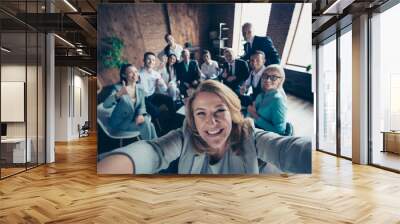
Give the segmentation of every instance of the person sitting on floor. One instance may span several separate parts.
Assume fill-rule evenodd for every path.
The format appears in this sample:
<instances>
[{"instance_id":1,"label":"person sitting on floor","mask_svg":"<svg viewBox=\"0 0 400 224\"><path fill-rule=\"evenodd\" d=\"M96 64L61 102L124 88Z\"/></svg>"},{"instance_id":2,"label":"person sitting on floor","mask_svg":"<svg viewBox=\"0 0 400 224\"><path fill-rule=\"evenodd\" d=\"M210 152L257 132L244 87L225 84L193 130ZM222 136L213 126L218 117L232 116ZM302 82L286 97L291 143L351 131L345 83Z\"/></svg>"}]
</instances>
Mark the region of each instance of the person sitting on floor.
<instances>
[{"instance_id":1,"label":"person sitting on floor","mask_svg":"<svg viewBox=\"0 0 400 224\"><path fill-rule=\"evenodd\" d=\"M174 123L175 115L175 106L173 101L171 97L164 94L167 90L167 85L161 76L161 74L154 69L156 57L153 52L146 52L144 55L144 67L139 71L140 79L139 85L143 88L146 98L145 96L146 107L148 112L152 117L160 120L162 128L166 130L170 130L174 128ZM163 108L166 108L166 113L161 114L160 106L165 105Z\"/></svg>"},{"instance_id":2,"label":"person sitting on floor","mask_svg":"<svg viewBox=\"0 0 400 224\"><path fill-rule=\"evenodd\" d=\"M274 64L266 67L262 75L260 80L263 91L258 95L254 103L248 107L248 112L250 116L254 118L256 127L260 128L264 130L274 132L283 135L285 134L287 121L286 116L287 112L286 99L286 95L283 89L283 84L285 80L285 73L283 69L280 65Z\"/></svg>"},{"instance_id":3,"label":"person sitting on floor","mask_svg":"<svg viewBox=\"0 0 400 224\"><path fill-rule=\"evenodd\" d=\"M209 51L208 50L204 50L202 53L202 55L204 62L201 66L201 71L203 75L203 77L202 78L206 80L211 79L215 80L218 78L219 72L219 67L217 62L211 59L211 55Z\"/></svg>"},{"instance_id":4,"label":"person sitting on floor","mask_svg":"<svg viewBox=\"0 0 400 224\"><path fill-rule=\"evenodd\" d=\"M247 64L244 60L235 58L234 51L230 48L226 48L224 51L225 63L223 64L223 68L222 79L223 83L233 90L238 96L240 92L240 87L247 78L248 78L249 74L249 69Z\"/></svg>"},{"instance_id":5,"label":"person sitting on floor","mask_svg":"<svg viewBox=\"0 0 400 224\"><path fill-rule=\"evenodd\" d=\"M185 49L182 52L182 58L183 60L179 63L177 64L176 69L177 79L179 83L178 85L180 92L180 93L184 95L184 97L187 97L191 91L192 91L197 87L200 82L201 72L199 68L198 64L196 60L191 60L190 58L190 54L189 50Z\"/></svg>"},{"instance_id":6,"label":"person sitting on floor","mask_svg":"<svg viewBox=\"0 0 400 224\"><path fill-rule=\"evenodd\" d=\"M170 96L175 102L178 98L179 94L179 90L177 86L176 71L176 67L177 57L175 54L171 54L167 56L167 61L165 65L160 72L163 79L167 85L168 86L167 91L167 95Z\"/></svg>"},{"instance_id":7,"label":"person sitting on floor","mask_svg":"<svg viewBox=\"0 0 400 224\"><path fill-rule=\"evenodd\" d=\"M240 97L242 105L246 108L254 102L258 94L262 91L260 79L265 69L264 63L265 61L265 56L263 52L261 51L256 51L250 58L250 62L251 70L250 74L248 78L243 84L240 88ZM251 87L251 93L249 96L248 93Z\"/></svg>"}]
</instances>

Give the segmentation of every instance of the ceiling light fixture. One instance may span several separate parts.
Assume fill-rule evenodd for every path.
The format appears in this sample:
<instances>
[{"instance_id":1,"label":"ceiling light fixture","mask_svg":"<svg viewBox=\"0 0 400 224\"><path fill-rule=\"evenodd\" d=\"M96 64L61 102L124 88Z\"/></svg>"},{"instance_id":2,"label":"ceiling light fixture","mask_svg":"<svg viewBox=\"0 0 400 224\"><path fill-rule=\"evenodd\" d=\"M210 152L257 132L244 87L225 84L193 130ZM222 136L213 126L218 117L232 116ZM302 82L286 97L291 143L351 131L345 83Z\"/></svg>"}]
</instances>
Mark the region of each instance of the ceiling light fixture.
<instances>
[{"instance_id":1,"label":"ceiling light fixture","mask_svg":"<svg viewBox=\"0 0 400 224\"><path fill-rule=\"evenodd\" d=\"M56 37L65 43L73 48L75 48L75 45L74 45L65 39L60 36L56 34L54 34L55 36Z\"/></svg>"},{"instance_id":2,"label":"ceiling light fixture","mask_svg":"<svg viewBox=\"0 0 400 224\"><path fill-rule=\"evenodd\" d=\"M74 12L78 12L78 10L69 2L67 1L69 0L63 0L65 4L67 4Z\"/></svg>"},{"instance_id":3,"label":"ceiling light fixture","mask_svg":"<svg viewBox=\"0 0 400 224\"><path fill-rule=\"evenodd\" d=\"M4 47L1 47L1 51L3 51L7 53L10 53L12 51Z\"/></svg>"},{"instance_id":4,"label":"ceiling light fixture","mask_svg":"<svg viewBox=\"0 0 400 224\"><path fill-rule=\"evenodd\" d=\"M354 2L356 0L336 0L336 1L332 3L329 7L322 12L322 14L326 15L327 14L342 14L344 9Z\"/></svg>"},{"instance_id":5,"label":"ceiling light fixture","mask_svg":"<svg viewBox=\"0 0 400 224\"><path fill-rule=\"evenodd\" d=\"M78 67L78 71L79 70L84 73L90 76L94 75L93 74L85 70Z\"/></svg>"}]
</instances>

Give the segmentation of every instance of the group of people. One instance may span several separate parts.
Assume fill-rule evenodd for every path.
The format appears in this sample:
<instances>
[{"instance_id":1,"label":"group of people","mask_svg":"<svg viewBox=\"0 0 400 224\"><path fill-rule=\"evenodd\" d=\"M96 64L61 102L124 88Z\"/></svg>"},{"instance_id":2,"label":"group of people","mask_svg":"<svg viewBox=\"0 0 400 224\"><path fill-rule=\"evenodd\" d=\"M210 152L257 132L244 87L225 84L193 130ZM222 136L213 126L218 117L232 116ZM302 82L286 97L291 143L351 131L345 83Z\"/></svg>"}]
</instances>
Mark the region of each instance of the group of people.
<instances>
[{"instance_id":1,"label":"group of people","mask_svg":"<svg viewBox=\"0 0 400 224\"><path fill-rule=\"evenodd\" d=\"M286 97L283 87L285 76L284 70L279 64L279 56L269 37L254 36L251 23L245 23L241 29L246 42L244 46L245 55L240 58L236 58L231 48L224 49L225 62L221 66L212 59L209 51L203 50L202 57L204 61L200 68L197 61L190 58L190 51L176 43L172 35L164 35L167 45L159 55L163 62L159 68L155 67L156 53L146 52L143 58L144 66L140 69L130 64L121 65L120 76L120 83L114 85L114 90L104 102L104 107L114 109L110 119L110 127L124 131L133 130L140 131L142 139L151 141L140 141L101 155L98 168L100 173L155 173L167 168L173 160L179 159L178 173L263 173L267 164L272 164L282 171L295 172L310 172L311 162L311 143L301 138L285 138L281 136L286 134ZM151 118L158 118L162 114L166 115L165 123L170 124L167 133L158 138ZM182 128L174 127L178 102L185 102L185 120Z\"/></svg>"}]
</instances>

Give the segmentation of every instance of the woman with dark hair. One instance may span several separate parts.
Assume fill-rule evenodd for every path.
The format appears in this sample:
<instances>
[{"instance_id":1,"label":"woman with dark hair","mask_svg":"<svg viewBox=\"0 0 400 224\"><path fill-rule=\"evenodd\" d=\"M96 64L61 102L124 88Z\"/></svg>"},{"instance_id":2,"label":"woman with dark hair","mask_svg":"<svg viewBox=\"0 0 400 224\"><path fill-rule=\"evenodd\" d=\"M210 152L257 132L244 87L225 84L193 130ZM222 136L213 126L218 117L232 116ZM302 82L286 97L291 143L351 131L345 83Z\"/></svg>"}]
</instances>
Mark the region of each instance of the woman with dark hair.
<instances>
[{"instance_id":1,"label":"woman with dark hair","mask_svg":"<svg viewBox=\"0 0 400 224\"><path fill-rule=\"evenodd\" d=\"M139 79L138 71L136 67L130 64L125 64L121 66L120 75L120 83L113 85L113 90L110 96L104 101L103 106L105 108L112 108L112 112L109 121L110 129L116 132L123 131L139 131L142 139L146 140L150 140L157 137L154 126L152 124L149 116L147 116L146 108L144 99L145 95L142 89L137 86L136 84Z\"/></svg>"},{"instance_id":2,"label":"woman with dark hair","mask_svg":"<svg viewBox=\"0 0 400 224\"><path fill-rule=\"evenodd\" d=\"M266 163L270 163L278 168L277 172L304 173L311 173L311 142L308 138L294 137L286 137L254 128L251 120L242 116L240 101L236 94L222 83L212 80L206 80L200 84L193 94L189 97L186 106L186 121L181 129L174 130L162 137L149 141L139 141L99 156L98 173L126 173L143 174L156 173L168 167L171 162L178 159L178 173L183 174L257 174L265 172Z\"/></svg>"},{"instance_id":3,"label":"woman with dark hair","mask_svg":"<svg viewBox=\"0 0 400 224\"><path fill-rule=\"evenodd\" d=\"M179 95L179 90L177 86L176 72L175 65L177 61L177 56L174 54L170 54L169 56L168 54L167 62L160 72L163 79L167 85L167 95L171 97L174 101L176 101Z\"/></svg>"}]
</instances>

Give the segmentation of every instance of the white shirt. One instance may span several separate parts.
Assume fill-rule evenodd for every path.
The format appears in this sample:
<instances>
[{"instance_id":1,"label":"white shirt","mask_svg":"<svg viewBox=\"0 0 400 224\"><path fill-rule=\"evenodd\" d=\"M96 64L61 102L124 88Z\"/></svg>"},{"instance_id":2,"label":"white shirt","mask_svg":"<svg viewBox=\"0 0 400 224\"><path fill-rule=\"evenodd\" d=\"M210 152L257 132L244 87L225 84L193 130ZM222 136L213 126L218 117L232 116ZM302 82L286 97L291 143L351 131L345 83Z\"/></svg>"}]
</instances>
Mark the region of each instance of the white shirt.
<instances>
[{"instance_id":1,"label":"white shirt","mask_svg":"<svg viewBox=\"0 0 400 224\"><path fill-rule=\"evenodd\" d=\"M165 83L174 82L176 82L176 76L174 68L171 68L170 71L171 75L171 79L169 82L169 75L167 69L167 68L165 65L162 70L160 72L163 79Z\"/></svg>"},{"instance_id":2,"label":"white shirt","mask_svg":"<svg viewBox=\"0 0 400 224\"><path fill-rule=\"evenodd\" d=\"M176 55L177 56L177 60L180 61L181 61L181 56L183 49L183 47L181 45L177 44L175 44L175 48L174 49L170 48L170 52L168 53L172 54L172 53Z\"/></svg>"},{"instance_id":3,"label":"white shirt","mask_svg":"<svg viewBox=\"0 0 400 224\"><path fill-rule=\"evenodd\" d=\"M201 71L205 76L206 79L213 79L217 78L218 74L219 67L217 62L213 60L212 59L209 65L205 62L201 65Z\"/></svg>"},{"instance_id":4,"label":"white shirt","mask_svg":"<svg viewBox=\"0 0 400 224\"><path fill-rule=\"evenodd\" d=\"M258 72L256 72L253 70L251 71L249 76L247 80L245 82L245 86L249 87L250 85L255 88L258 84L262 75L262 74L264 71L266 67L265 68L264 64ZM254 76L253 78L251 77ZM250 82L253 81L252 83Z\"/></svg>"},{"instance_id":5,"label":"white shirt","mask_svg":"<svg viewBox=\"0 0 400 224\"><path fill-rule=\"evenodd\" d=\"M167 87L159 72L152 70L148 71L147 69L143 68L139 71L140 81L138 85L142 87L145 93L146 98L147 97L152 95L157 91L161 92L165 92L167 88ZM158 86L156 86L157 80L159 80L158 82Z\"/></svg>"},{"instance_id":6,"label":"white shirt","mask_svg":"<svg viewBox=\"0 0 400 224\"><path fill-rule=\"evenodd\" d=\"M248 41L250 49L251 47L252 49L252 44L254 40L254 36L253 35L249 41Z\"/></svg>"},{"instance_id":7,"label":"white shirt","mask_svg":"<svg viewBox=\"0 0 400 224\"><path fill-rule=\"evenodd\" d=\"M182 60L181 58L182 50L183 52L183 47L181 45L177 44L175 44L175 48L174 49L170 48L169 52L166 54L163 49L158 55L159 58L162 58L163 55L168 56L168 54L175 54L177 58L177 60L178 62Z\"/></svg>"}]
</instances>

